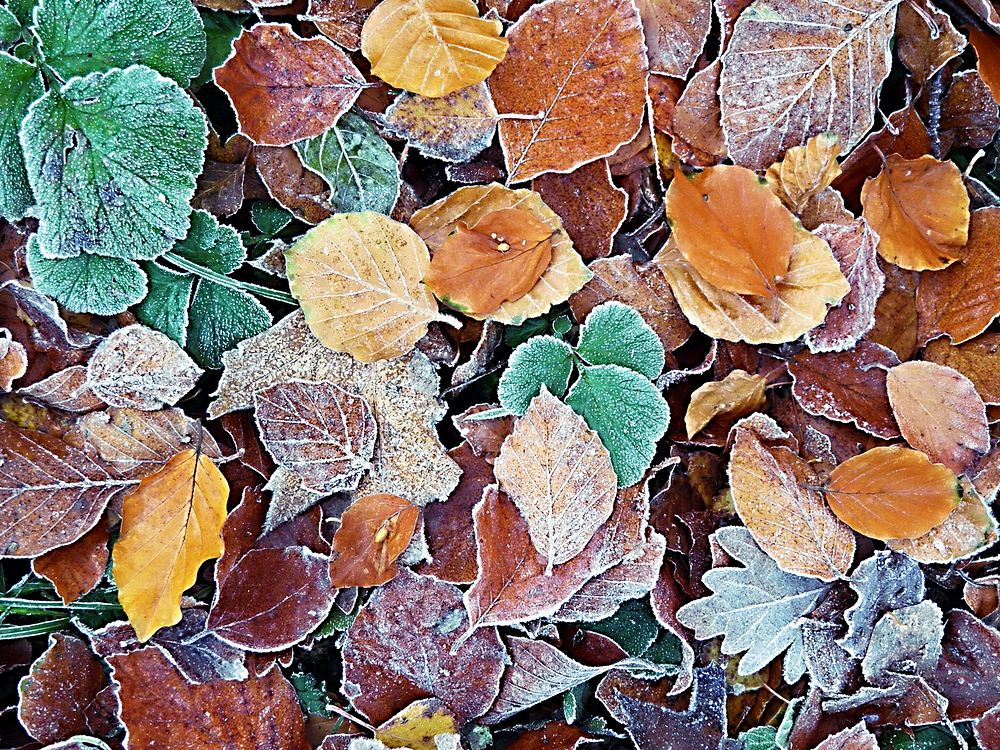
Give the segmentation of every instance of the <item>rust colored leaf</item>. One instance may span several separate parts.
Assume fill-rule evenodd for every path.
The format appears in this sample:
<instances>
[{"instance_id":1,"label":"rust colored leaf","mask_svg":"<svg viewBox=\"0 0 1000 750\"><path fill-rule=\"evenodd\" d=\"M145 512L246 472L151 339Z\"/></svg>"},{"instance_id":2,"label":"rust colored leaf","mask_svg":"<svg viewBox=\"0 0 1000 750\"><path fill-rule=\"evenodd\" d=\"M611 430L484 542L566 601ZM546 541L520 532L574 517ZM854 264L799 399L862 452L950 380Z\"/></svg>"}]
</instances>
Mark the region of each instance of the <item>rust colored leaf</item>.
<instances>
[{"instance_id":1,"label":"rust colored leaf","mask_svg":"<svg viewBox=\"0 0 1000 750\"><path fill-rule=\"evenodd\" d=\"M677 247L687 262L707 281L720 289L739 294L776 297L779 280L788 270L796 232L794 218L773 193L754 173L741 167L717 166L690 177L676 170L666 195L666 208Z\"/></svg>"},{"instance_id":2,"label":"rust colored leaf","mask_svg":"<svg viewBox=\"0 0 1000 750\"><path fill-rule=\"evenodd\" d=\"M990 448L990 438L984 403L970 380L952 368L931 362L906 362L891 368L886 382L888 395L897 422L904 437L911 446L923 452L933 461L944 464L956 473L961 473Z\"/></svg>"},{"instance_id":3,"label":"rust colored leaf","mask_svg":"<svg viewBox=\"0 0 1000 750\"><path fill-rule=\"evenodd\" d=\"M333 539L333 551L339 554L330 562L330 575L334 586L344 588L353 586L364 587L378 586L395 578L399 571L395 562L407 547L414 533L420 514L420 509L407 500L396 496L383 494L364 497L355 502L342 516L340 525Z\"/></svg>"},{"instance_id":4,"label":"rust colored leaf","mask_svg":"<svg viewBox=\"0 0 1000 750\"><path fill-rule=\"evenodd\" d=\"M193 450L185 450L172 457L162 469L148 476L124 498L120 536L114 547L113 572L121 603L140 640L145 643L160 627L176 624L181 618L180 600L184 591L194 583L200 564L223 553L221 533L229 490L223 476L208 457Z\"/></svg>"},{"instance_id":5,"label":"rust colored leaf","mask_svg":"<svg viewBox=\"0 0 1000 750\"><path fill-rule=\"evenodd\" d=\"M975 26L971 25L966 29L969 41L975 50L977 58L977 70L981 78L987 85L993 94L995 101L1000 101L1000 43L996 35L981 30Z\"/></svg>"},{"instance_id":6,"label":"rust colored leaf","mask_svg":"<svg viewBox=\"0 0 1000 750\"><path fill-rule=\"evenodd\" d=\"M83 413L102 408L106 404L95 395L87 380L87 368L82 365L74 365L60 370L29 386L21 388L17 391L18 395L62 410L79 413Z\"/></svg>"},{"instance_id":7,"label":"rust colored leaf","mask_svg":"<svg viewBox=\"0 0 1000 750\"><path fill-rule=\"evenodd\" d=\"M876 738L866 727L865 723L862 721L855 725L830 736L817 745L815 750L880 750Z\"/></svg>"},{"instance_id":8,"label":"rust colored leaf","mask_svg":"<svg viewBox=\"0 0 1000 750\"><path fill-rule=\"evenodd\" d=\"M100 522L79 539L69 545L52 550L32 560L32 569L34 573L52 582L63 603L68 604L94 589L104 576L109 556L109 530L107 522Z\"/></svg>"},{"instance_id":9,"label":"rust colored leaf","mask_svg":"<svg viewBox=\"0 0 1000 750\"><path fill-rule=\"evenodd\" d=\"M241 132L256 143L271 146L287 146L296 141L319 135L332 126L357 98L364 83L364 77L341 49L323 37L304 39L293 32L289 25L260 23L242 32L234 44L233 53L222 67L214 69L215 82L228 96L237 114Z\"/></svg>"},{"instance_id":10,"label":"rust colored leaf","mask_svg":"<svg viewBox=\"0 0 1000 750\"><path fill-rule=\"evenodd\" d=\"M970 380L985 404L992 405L1000 404L1000 368L996 367L1000 359L1000 333L986 333L960 345L952 345L947 338L940 338L930 342L923 351L923 359L952 368Z\"/></svg>"},{"instance_id":11,"label":"rust colored leaf","mask_svg":"<svg viewBox=\"0 0 1000 750\"><path fill-rule=\"evenodd\" d=\"M884 291L876 304L875 317L875 325L866 337L871 341L882 345L894 351L901 361L906 361L913 357L918 347L917 287L920 281L920 273L905 270L891 264L885 264L883 270L886 278Z\"/></svg>"},{"instance_id":12,"label":"rust colored leaf","mask_svg":"<svg viewBox=\"0 0 1000 750\"><path fill-rule=\"evenodd\" d=\"M650 68L659 73L684 79L702 51L711 27L711 3L707 0L684 0L680 2L669 0L637 0L647 46Z\"/></svg>"},{"instance_id":13,"label":"rust colored leaf","mask_svg":"<svg viewBox=\"0 0 1000 750\"><path fill-rule=\"evenodd\" d=\"M0 392L10 391L14 380L21 378L27 372L28 360L26 349L22 344L11 338L10 331L5 328L0 328Z\"/></svg>"},{"instance_id":14,"label":"rust colored leaf","mask_svg":"<svg viewBox=\"0 0 1000 750\"><path fill-rule=\"evenodd\" d=\"M304 166L297 151L291 147L257 147L254 152L257 171L271 197L301 220L309 224L318 224L335 213L330 200L330 188L323 177Z\"/></svg>"},{"instance_id":15,"label":"rust colored leaf","mask_svg":"<svg viewBox=\"0 0 1000 750\"><path fill-rule=\"evenodd\" d=\"M685 417L685 425L688 438L692 438L718 417L724 417L720 421L726 424L725 433L734 421L760 408L765 402L765 387L768 381L760 374L752 375L742 370L735 369L722 380L706 383L696 389L692 394Z\"/></svg>"},{"instance_id":16,"label":"rust colored leaf","mask_svg":"<svg viewBox=\"0 0 1000 750\"><path fill-rule=\"evenodd\" d=\"M901 3L897 16L898 52L900 59L915 79L918 86L922 87L930 83L931 78L947 63L963 51L967 43L965 38L954 26L949 16L929 2L921 2L916 5Z\"/></svg>"},{"instance_id":17,"label":"rust colored leaf","mask_svg":"<svg viewBox=\"0 0 1000 750\"><path fill-rule=\"evenodd\" d=\"M1000 126L1000 110L989 88L976 71L964 71L955 75L942 106L940 133L942 153L948 153L955 149L964 147L981 148L988 146L993 140Z\"/></svg>"},{"instance_id":18,"label":"rust colored leaf","mask_svg":"<svg viewBox=\"0 0 1000 750\"><path fill-rule=\"evenodd\" d=\"M522 733L507 749L511 750L579 750L584 744L599 741L577 726L560 721L547 724L537 729L532 729Z\"/></svg>"},{"instance_id":19,"label":"rust colored leaf","mask_svg":"<svg viewBox=\"0 0 1000 750\"><path fill-rule=\"evenodd\" d=\"M346 49L356 51L361 49L361 31L365 20L377 3L376 0L309 0L305 19L313 22L321 33Z\"/></svg>"},{"instance_id":20,"label":"rust colored leaf","mask_svg":"<svg viewBox=\"0 0 1000 750\"><path fill-rule=\"evenodd\" d=\"M942 162L929 155L910 160L893 153L887 159L883 169L876 178L866 181L861 193L865 219L879 237L878 252L886 260L909 270L938 270L947 267L960 257L969 235L969 199L958 167L952 162Z\"/></svg>"},{"instance_id":21,"label":"rust colored leaf","mask_svg":"<svg viewBox=\"0 0 1000 750\"><path fill-rule=\"evenodd\" d=\"M921 452L897 446L871 449L838 465L832 472L825 493L830 507L839 518L856 531L874 539L915 539L925 534L944 520L959 502L958 483L953 473L945 466L933 463Z\"/></svg>"},{"instance_id":22,"label":"rust colored leaf","mask_svg":"<svg viewBox=\"0 0 1000 750\"><path fill-rule=\"evenodd\" d=\"M921 563L930 564L945 564L968 558L998 541L998 525L988 505L965 478L961 479L962 498L959 504L944 521L925 534L914 539L890 539L887 544L893 550L904 553Z\"/></svg>"},{"instance_id":23,"label":"rust colored leaf","mask_svg":"<svg viewBox=\"0 0 1000 750\"><path fill-rule=\"evenodd\" d=\"M782 160L771 165L766 171L766 179L772 190L793 213L800 214L808 201L829 186L842 173L837 158L841 152L841 146L837 135L833 133L821 133L809 139L804 146L793 146L785 153Z\"/></svg>"},{"instance_id":24,"label":"rust colored leaf","mask_svg":"<svg viewBox=\"0 0 1000 750\"><path fill-rule=\"evenodd\" d=\"M500 115L520 115L518 119L503 119L500 124L500 141L511 182L523 182L546 172L566 172L615 152L638 133L644 114L648 65L641 23L634 0L613 0L607 3L578 3L573 0L556 0L532 6L506 33L511 45L507 56L490 77L489 85Z\"/></svg>"},{"instance_id":25,"label":"rust colored leaf","mask_svg":"<svg viewBox=\"0 0 1000 750\"><path fill-rule=\"evenodd\" d=\"M938 662L932 680L933 685L948 699L948 716L954 721L977 720L1000 703L1000 680L997 676L996 664L1000 661L1000 632L968 613L957 609L947 613L941 657Z\"/></svg>"},{"instance_id":26,"label":"rust colored leaf","mask_svg":"<svg viewBox=\"0 0 1000 750\"><path fill-rule=\"evenodd\" d=\"M694 74L678 100L673 119L673 151L684 160L698 166L710 166L724 159L728 154L725 138L722 130L719 93L720 61L716 61Z\"/></svg>"}]
</instances>

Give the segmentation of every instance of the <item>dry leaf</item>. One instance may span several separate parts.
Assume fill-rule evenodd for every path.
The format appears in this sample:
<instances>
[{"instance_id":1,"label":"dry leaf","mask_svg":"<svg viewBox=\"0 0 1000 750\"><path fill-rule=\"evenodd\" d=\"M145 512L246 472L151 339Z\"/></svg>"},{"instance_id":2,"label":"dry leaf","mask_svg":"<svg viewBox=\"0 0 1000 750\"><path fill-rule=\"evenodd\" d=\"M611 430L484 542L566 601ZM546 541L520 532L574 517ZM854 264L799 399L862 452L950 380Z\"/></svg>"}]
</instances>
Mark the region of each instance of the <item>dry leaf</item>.
<instances>
[{"instance_id":1,"label":"dry leaf","mask_svg":"<svg viewBox=\"0 0 1000 750\"><path fill-rule=\"evenodd\" d=\"M879 750L876 736L869 731L863 721L859 721L856 725L850 727L828 737L816 746L815 750Z\"/></svg>"},{"instance_id":2,"label":"dry leaf","mask_svg":"<svg viewBox=\"0 0 1000 750\"><path fill-rule=\"evenodd\" d=\"M454 735L459 731L454 718L443 704L437 697L416 701L376 728L374 737L389 748L410 748L410 750L439 750L435 740L440 735Z\"/></svg>"},{"instance_id":3,"label":"dry leaf","mask_svg":"<svg viewBox=\"0 0 1000 750\"><path fill-rule=\"evenodd\" d=\"M912 362L901 363L888 371L887 392L897 422L904 437L911 446L923 452L933 461L943 464L956 473L961 473L990 448L990 438L985 406L971 381L953 368L929 362Z\"/></svg>"},{"instance_id":4,"label":"dry leaf","mask_svg":"<svg viewBox=\"0 0 1000 750\"><path fill-rule=\"evenodd\" d=\"M961 480L962 486L962 498L957 507L938 525L922 536L912 539L890 539L887 543L892 550L904 553L921 563L930 564L944 564L967 558L994 543L998 540L997 525L989 506L967 481Z\"/></svg>"},{"instance_id":5,"label":"dry leaf","mask_svg":"<svg viewBox=\"0 0 1000 750\"><path fill-rule=\"evenodd\" d=\"M716 60L706 67L694 74L678 100L673 118L673 151L684 160L696 166L712 166L727 157L728 153L721 122L719 91L720 61Z\"/></svg>"},{"instance_id":6,"label":"dry leaf","mask_svg":"<svg viewBox=\"0 0 1000 750\"><path fill-rule=\"evenodd\" d=\"M395 562L408 546L413 535L420 515L420 509L404 498L384 494L364 497L356 501L344 512L333 540L333 551L339 554L330 561L330 575L333 585L340 588L378 586L392 580L399 571Z\"/></svg>"},{"instance_id":7,"label":"dry leaf","mask_svg":"<svg viewBox=\"0 0 1000 750\"><path fill-rule=\"evenodd\" d=\"M752 375L736 368L721 381L705 383L697 388L692 394L685 417L685 425L688 438L692 438L719 416L726 417L724 421L731 425L735 420L759 409L766 402L765 391L767 380L764 376L757 374Z\"/></svg>"},{"instance_id":8,"label":"dry leaf","mask_svg":"<svg viewBox=\"0 0 1000 750\"><path fill-rule=\"evenodd\" d=\"M73 365L53 373L49 376L29 386L21 388L17 391L18 395L66 411L82 413L102 408L106 404L95 395L87 380L87 367L82 365Z\"/></svg>"},{"instance_id":9,"label":"dry leaf","mask_svg":"<svg viewBox=\"0 0 1000 750\"><path fill-rule=\"evenodd\" d=\"M32 571L37 575L44 577L52 583L64 604L70 604L95 588L104 577L109 557L108 541L110 536L108 523L100 522L79 539L69 545L52 550L32 560Z\"/></svg>"},{"instance_id":10,"label":"dry leaf","mask_svg":"<svg viewBox=\"0 0 1000 750\"><path fill-rule=\"evenodd\" d=\"M963 51L967 43L965 37L957 31L949 16L928 1L919 5L901 4L897 16L898 55L920 86L925 85L945 64Z\"/></svg>"},{"instance_id":11,"label":"dry leaf","mask_svg":"<svg viewBox=\"0 0 1000 750\"><path fill-rule=\"evenodd\" d=\"M879 237L878 252L885 260L910 270L936 270L943 269L965 254L961 252L969 237L969 199L958 168L952 161L942 162L929 155L910 160L891 153L878 177L866 181L861 193L865 219Z\"/></svg>"},{"instance_id":12,"label":"dry leaf","mask_svg":"<svg viewBox=\"0 0 1000 750\"><path fill-rule=\"evenodd\" d=\"M566 172L615 152L638 133L644 114L648 65L640 18L633 0L613 0L607 3L579 3L574 0L554 0L532 6L506 33L511 45L507 56L490 77L489 86L500 115L515 115L519 117L502 119L498 130L511 183L526 181L546 172Z\"/></svg>"},{"instance_id":13,"label":"dry leaf","mask_svg":"<svg viewBox=\"0 0 1000 750\"><path fill-rule=\"evenodd\" d=\"M301 302L308 326L324 344L335 351L348 353L365 363L398 357L411 351L418 340L427 333L428 325L432 320L441 320L434 297L422 283L430 264L429 253L421 238L407 226L376 212L337 214L307 233L285 251L291 293Z\"/></svg>"},{"instance_id":14,"label":"dry leaf","mask_svg":"<svg viewBox=\"0 0 1000 750\"><path fill-rule=\"evenodd\" d=\"M940 338L930 342L923 350L923 359L953 368L969 379L984 402L989 405L1000 404L1000 369L997 364L1000 353L1000 333L986 333L958 346L952 345L947 338Z\"/></svg>"},{"instance_id":15,"label":"dry leaf","mask_svg":"<svg viewBox=\"0 0 1000 750\"><path fill-rule=\"evenodd\" d=\"M377 0L309 0L306 14L304 19L313 22L321 33L346 49L356 51L360 49L362 27L365 20L377 3Z\"/></svg>"},{"instance_id":16,"label":"dry leaf","mask_svg":"<svg viewBox=\"0 0 1000 750\"><path fill-rule=\"evenodd\" d=\"M223 550L221 534L229 492L226 480L208 457L193 450L186 450L172 457L163 468L145 478L124 498L120 537L114 546L113 572L121 603L140 640L144 643L161 627L175 624L181 620L180 601L183 592L193 584L201 564L220 555Z\"/></svg>"},{"instance_id":17,"label":"dry leaf","mask_svg":"<svg viewBox=\"0 0 1000 750\"><path fill-rule=\"evenodd\" d=\"M955 476L946 466L933 463L921 452L897 446L873 448L836 466L825 491L828 503L836 515L854 530L874 539L915 539L925 534L944 520L960 501L959 486Z\"/></svg>"},{"instance_id":18,"label":"dry leaf","mask_svg":"<svg viewBox=\"0 0 1000 750\"><path fill-rule=\"evenodd\" d=\"M800 214L808 201L829 186L842 173L837 158L841 152L841 145L836 133L821 133L811 138L802 146L795 146L787 150L782 160L773 164L767 169L766 178L772 190L793 213Z\"/></svg>"},{"instance_id":19,"label":"dry leaf","mask_svg":"<svg viewBox=\"0 0 1000 750\"><path fill-rule=\"evenodd\" d=\"M5 328L0 328L0 392L10 391L14 380L19 379L27 372L28 362L27 352L24 346L17 341L12 340L10 331Z\"/></svg>"},{"instance_id":20,"label":"dry leaf","mask_svg":"<svg viewBox=\"0 0 1000 750\"><path fill-rule=\"evenodd\" d=\"M941 152L946 154L958 148L983 148L989 146L1000 127L1000 110L989 88L976 71L970 70L955 74L942 105L940 128ZM992 200L987 200L986 205L992 205ZM969 184L974 184L974 177Z\"/></svg>"},{"instance_id":21,"label":"dry leaf","mask_svg":"<svg viewBox=\"0 0 1000 750\"><path fill-rule=\"evenodd\" d=\"M234 134L223 145L218 135L210 127L208 147L202 172L198 179L196 192L191 204L196 208L200 208L218 216L232 216L242 207L246 194L247 182L252 176L251 156L253 143L241 134Z\"/></svg>"},{"instance_id":22,"label":"dry leaf","mask_svg":"<svg viewBox=\"0 0 1000 750\"><path fill-rule=\"evenodd\" d=\"M298 153L293 147L258 147L253 150L257 171L271 197L301 220L309 224L318 224L335 213L330 200L330 188L323 177L304 166Z\"/></svg>"},{"instance_id":23,"label":"dry leaf","mask_svg":"<svg viewBox=\"0 0 1000 750\"><path fill-rule=\"evenodd\" d=\"M636 4L641 16L651 69L669 76L684 78L701 53L711 27L712 16L710 3L704 0L637 0Z\"/></svg>"},{"instance_id":24,"label":"dry leaf","mask_svg":"<svg viewBox=\"0 0 1000 750\"><path fill-rule=\"evenodd\" d=\"M499 20L480 18L475 3L470 0L383 0L366 19L361 34L361 51L371 63L372 73L394 87L429 97L441 97L465 87L484 81L503 59L509 42L501 36L503 28Z\"/></svg>"},{"instance_id":25,"label":"dry leaf","mask_svg":"<svg viewBox=\"0 0 1000 750\"><path fill-rule=\"evenodd\" d=\"M988 86L993 94L995 101L1000 101L1000 44L995 35L981 30L974 25L966 26L969 40L976 52L977 60L977 69L982 79Z\"/></svg>"}]
</instances>

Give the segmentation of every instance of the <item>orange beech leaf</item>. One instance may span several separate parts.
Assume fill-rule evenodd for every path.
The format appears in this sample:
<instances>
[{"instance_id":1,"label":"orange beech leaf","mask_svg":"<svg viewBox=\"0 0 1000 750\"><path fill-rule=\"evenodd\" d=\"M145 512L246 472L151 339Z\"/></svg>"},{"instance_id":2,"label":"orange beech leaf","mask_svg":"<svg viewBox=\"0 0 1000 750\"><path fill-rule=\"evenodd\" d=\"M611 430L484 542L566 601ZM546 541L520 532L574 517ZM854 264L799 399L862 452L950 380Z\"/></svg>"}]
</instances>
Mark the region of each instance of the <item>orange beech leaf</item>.
<instances>
[{"instance_id":1,"label":"orange beech leaf","mask_svg":"<svg viewBox=\"0 0 1000 750\"><path fill-rule=\"evenodd\" d=\"M1000 333L985 333L961 345L954 345L946 338L942 337L930 342L924 349L922 359L953 368L970 380L986 405L1000 405L1000 370L997 366L997 356L1000 351Z\"/></svg>"},{"instance_id":2,"label":"orange beech leaf","mask_svg":"<svg viewBox=\"0 0 1000 750\"><path fill-rule=\"evenodd\" d=\"M996 101L1000 101L1000 42L995 35L980 30L972 24L966 27L969 40L976 52L977 58L977 69L981 77L990 89Z\"/></svg>"},{"instance_id":3,"label":"orange beech leaf","mask_svg":"<svg viewBox=\"0 0 1000 750\"><path fill-rule=\"evenodd\" d=\"M929 155L910 160L891 153L878 176L865 182L860 195L864 217L879 236L878 252L885 260L910 270L938 270L946 267L959 258L969 236L969 198L958 167L952 162L942 162Z\"/></svg>"},{"instance_id":4,"label":"orange beech leaf","mask_svg":"<svg viewBox=\"0 0 1000 750\"><path fill-rule=\"evenodd\" d=\"M489 213L471 227L462 222L435 253L423 281L439 299L459 311L482 315L493 313L505 302L519 299L530 291L547 269L552 259L552 230L526 210L509 207Z\"/></svg>"},{"instance_id":5,"label":"orange beech leaf","mask_svg":"<svg viewBox=\"0 0 1000 750\"><path fill-rule=\"evenodd\" d=\"M854 530L874 539L912 539L920 537L945 520L960 500L959 485L953 472L944 465L932 463L922 452L898 446L873 448L840 464L832 471L825 493L830 507L838 517Z\"/></svg>"},{"instance_id":6,"label":"orange beech leaf","mask_svg":"<svg viewBox=\"0 0 1000 750\"><path fill-rule=\"evenodd\" d=\"M766 179L771 188L786 206L797 214L801 213L807 201L830 185L842 173L837 158L841 152L841 145L836 133L821 133L809 139L805 145L792 147L786 152L782 160L771 165L766 172Z\"/></svg>"},{"instance_id":7,"label":"orange beech leaf","mask_svg":"<svg viewBox=\"0 0 1000 750\"><path fill-rule=\"evenodd\" d=\"M767 185L748 169L732 166L708 167L701 173L688 177L676 170L666 196L666 210L677 246L683 256L705 280L719 288L733 293L777 297L777 283L788 270L796 232L794 218Z\"/></svg>"},{"instance_id":8,"label":"orange beech leaf","mask_svg":"<svg viewBox=\"0 0 1000 750\"><path fill-rule=\"evenodd\" d=\"M113 573L119 592L119 599L140 641L145 642L161 627L175 624L181 620L180 602L183 592L195 582L199 567L206 561L218 557L223 551L222 529L230 489L224 477L209 457L194 450L186 450L175 455L158 471L146 477L123 500L121 534L113 549Z\"/></svg>"},{"instance_id":9,"label":"orange beech leaf","mask_svg":"<svg viewBox=\"0 0 1000 750\"><path fill-rule=\"evenodd\" d=\"M333 551L339 554L330 563L330 575L333 586L343 588L354 586L367 587L380 585L393 579L399 571L395 561L407 547L414 533L420 512L419 508L406 499L387 494L362 497L343 513L340 526L333 539Z\"/></svg>"},{"instance_id":10,"label":"orange beech leaf","mask_svg":"<svg viewBox=\"0 0 1000 750\"><path fill-rule=\"evenodd\" d=\"M109 530L107 522L101 521L82 537L71 544L50 551L32 560L32 569L35 574L43 577L51 582L64 603L69 604L95 588L104 576L109 556Z\"/></svg>"}]
</instances>

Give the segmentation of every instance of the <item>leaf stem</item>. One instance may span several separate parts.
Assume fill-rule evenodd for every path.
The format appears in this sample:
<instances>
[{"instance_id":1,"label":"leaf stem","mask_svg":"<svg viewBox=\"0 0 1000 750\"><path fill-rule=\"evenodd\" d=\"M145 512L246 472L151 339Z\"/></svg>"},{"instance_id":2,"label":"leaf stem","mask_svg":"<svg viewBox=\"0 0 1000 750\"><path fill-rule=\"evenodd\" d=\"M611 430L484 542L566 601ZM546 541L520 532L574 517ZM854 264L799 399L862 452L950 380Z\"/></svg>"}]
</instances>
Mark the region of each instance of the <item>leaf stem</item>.
<instances>
[{"instance_id":1,"label":"leaf stem","mask_svg":"<svg viewBox=\"0 0 1000 750\"><path fill-rule=\"evenodd\" d=\"M298 306L298 301L290 294L264 286L237 280L209 269L172 252L168 252L161 257L175 266L221 286L249 293L264 298L294 306Z\"/></svg>"},{"instance_id":2,"label":"leaf stem","mask_svg":"<svg viewBox=\"0 0 1000 750\"><path fill-rule=\"evenodd\" d=\"M60 630L71 623L71 618L65 617L38 623L34 623L29 625L10 625L0 626L0 641L5 640L10 640L41 635Z\"/></svg>"}]
</instances>

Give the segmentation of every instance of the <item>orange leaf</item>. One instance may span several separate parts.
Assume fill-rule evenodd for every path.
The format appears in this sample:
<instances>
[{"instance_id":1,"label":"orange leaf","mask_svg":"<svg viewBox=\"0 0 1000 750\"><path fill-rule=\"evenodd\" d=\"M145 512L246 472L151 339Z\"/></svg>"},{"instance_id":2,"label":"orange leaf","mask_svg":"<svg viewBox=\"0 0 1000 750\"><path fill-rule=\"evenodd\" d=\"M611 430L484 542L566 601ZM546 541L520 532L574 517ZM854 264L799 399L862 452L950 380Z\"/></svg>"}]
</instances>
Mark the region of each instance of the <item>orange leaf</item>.
<instances>
[{"instance_id":1,"label":"orange leaf","mask_svg":"<svg viewBox=\"0 0 1000 750\"><path fill-rule=\"evenodd\" d=\"M666 210L671 222L673 236L682 255L706 281L721 289L739 294L777 296L777 280L788 271L796 230L793 217L767 185L748 169L732 166L708 167L697 175L687 177L677 170L666 195Z\"/></svg>"},{"instance_id":2,"label":"orange leaf","mask_svg":"<svg viewBox=\"0 0 1000 750\"><path fill-rule=\"evenodd\" d=\"M434 255L424 282L440 300L459 311L482 315L493 313L505 302L519 299L530 291L551 263L553 231L527 211L514 207L489 213L471 227L463 222L444 242Z\"/></svg>"},{"instance_id":3,"label":"orange leaf","mask_svg":"<svg viewBox=\"0 0 1000 750\"><path fill-rule=\"evenodd\" d=\"M826 493L828 503L836 515L854 530L874 539L911 539L920 537L945 520L960 500L959 486L955 476L945 465L932 463L923 453L898 446L875 448L845 461L832 471Z\"/></svg>"},{"instance_id":4,"label":"orange leaf","mask_svg":"<svg viewBox=\"0 0 1000 750\"><path fill-rule=\"evenodd\" d=\"M146 477L123 500L121 533L113 551L113 573L119 592L119 600L140 641L145 642L161 627L175 624L181 620L180 602L183 592L195 582L199 567L206 561L219 556L224 551L221 530L225 519L229 488L226 480L209 457L194 450L186 450L175 455L158 471Z\"/></svg>"},{"instance_id":5,"label":"orange leaf","mask_svg":"<svg viewBox=\"0 0 1000 750\"><path fill-rule=\"evenodd\" d=\"M340 526L334 537L332 547L339 555L331 561L330 574L333 586L343 588L355 586L367 587L380 585L393 579L399 573L395 561L407 547L415 530L420 510L408 500L390 494L379 494L361 498L343 513Z\"/></svg>"}]
</instances>

